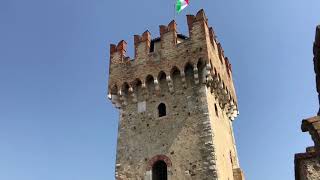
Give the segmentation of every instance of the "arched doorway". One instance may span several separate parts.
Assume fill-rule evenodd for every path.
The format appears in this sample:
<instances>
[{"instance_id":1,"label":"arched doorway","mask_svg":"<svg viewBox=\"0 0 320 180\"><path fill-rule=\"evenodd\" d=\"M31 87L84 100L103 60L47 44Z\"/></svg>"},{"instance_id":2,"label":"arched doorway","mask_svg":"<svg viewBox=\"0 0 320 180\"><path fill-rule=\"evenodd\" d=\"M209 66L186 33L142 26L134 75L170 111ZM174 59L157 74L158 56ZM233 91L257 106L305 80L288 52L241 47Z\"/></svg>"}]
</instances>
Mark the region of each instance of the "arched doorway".
<instances>
[{"instance_id":1,"label":"arched doorway","mask_svg":"<svg viewBox=\"0 0 320 180\"><path fill-rule=\"evenodd\" d=\"M167 180L167 165L164 161L160 160L156 162L155 162L153 166L152 167L152 180Z\"/></svg>"}]
</instances>

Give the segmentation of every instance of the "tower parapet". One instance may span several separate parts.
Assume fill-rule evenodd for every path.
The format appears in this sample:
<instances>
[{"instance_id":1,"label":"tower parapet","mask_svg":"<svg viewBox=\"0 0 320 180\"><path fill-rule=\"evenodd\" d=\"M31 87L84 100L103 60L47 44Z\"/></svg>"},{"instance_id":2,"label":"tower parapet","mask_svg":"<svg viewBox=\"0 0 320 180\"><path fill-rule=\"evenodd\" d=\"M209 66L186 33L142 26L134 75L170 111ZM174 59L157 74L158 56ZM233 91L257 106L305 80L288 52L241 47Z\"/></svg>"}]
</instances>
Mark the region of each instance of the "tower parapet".
<instances>
[{"instance_id":1,"label":"tower parapet","mask_svg":"<svg viewBox=\"0 0 320 180\"><path fill-rule=\"evenodd\" d=\"M227 57L225 57L221 44L217 40L213 28L208 26L208 20L203 10L201 10L195 15L187 15L187 20L189 32L189 37L177 33L177 26L175 21L171 21L168 25L159 25L160 37L152 39L150 32L146 31L141 35L134 35L134 58L126 57L127 44L124 40L120 41L117 45L113 44L110 45L110 59L109 76L108 97L117 108L121 108L129 103L137 103L139 99L147 100L150 95L155 94L160 96L162 91L168 91L173 94L180 86L185 89L192 86L187 83L187 79L192 79L194 85L201 86L207 86L219 102L220 107L224 110L227 116L232 120L238 115L238 104L232 77L231 65ZM173 77L177 71L182 84L175 84ZM188 66L192 68L192 72L186 72ZM159 85L165 81L166 86ZM138 93L139 90L144 93ZM192 76L191 78L186 76Z\"/></svg>"}]
</instances>

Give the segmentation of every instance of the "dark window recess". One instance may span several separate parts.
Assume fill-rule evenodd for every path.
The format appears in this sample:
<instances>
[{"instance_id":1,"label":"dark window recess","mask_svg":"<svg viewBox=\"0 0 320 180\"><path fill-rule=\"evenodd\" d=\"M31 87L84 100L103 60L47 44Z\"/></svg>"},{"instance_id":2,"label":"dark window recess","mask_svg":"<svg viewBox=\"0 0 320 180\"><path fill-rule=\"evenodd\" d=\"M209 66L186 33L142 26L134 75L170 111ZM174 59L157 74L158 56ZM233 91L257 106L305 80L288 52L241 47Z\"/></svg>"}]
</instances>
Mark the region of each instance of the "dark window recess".
<instances>
[{"instance_id":1,"label":"dark window recess","mask_svg":"<svg viewBox=\"0 0 320 180\"><path fill-rule=\"evenodd\" d=\"M160 103L162 104L159 104L158 109L158 113L159 117L167 116L166 115L166 105L164 103Z\"/></svg>"},{"instance_id":2,"label":"dark window recess","mask_svg":"<svg viewBox=\"0 0 320 180\"><path fill-rule=\"evenodd\" d=\"M215 105L215 111L217 118L219 115L218 114L218 110L216 104Z\"/></svg>"},{"instance_id":3,"label":"dark window recess","mask_svg":"<svg viewBox=\"0 0 320 180\"><path fill-rule=\"evenodd\" d=\"M231 150L230 152L230 157L231 163L233 166L233 160Z\"/></svg>"},{"instance_id":4,"label":"dark window recess","mask_svg":"<svg viewBox=\"0 0 320 180\"><path fill-rule=\"evenodd\" d=\"M152 180L165 180L169 179L167 177L167 166L165 162L160 160L160 161L155 162L155 163L152 168Z\"/></svg>"},{"instance_id":5,"label":"dark window recess","mask_svg":"<svg viewBox=\"0 0 320 180\"><path fill-rule=\"evenodd\" d=\"M154 52L154 41L151 41L150 46L150 52Z\"/></svg>"}]
</instances>

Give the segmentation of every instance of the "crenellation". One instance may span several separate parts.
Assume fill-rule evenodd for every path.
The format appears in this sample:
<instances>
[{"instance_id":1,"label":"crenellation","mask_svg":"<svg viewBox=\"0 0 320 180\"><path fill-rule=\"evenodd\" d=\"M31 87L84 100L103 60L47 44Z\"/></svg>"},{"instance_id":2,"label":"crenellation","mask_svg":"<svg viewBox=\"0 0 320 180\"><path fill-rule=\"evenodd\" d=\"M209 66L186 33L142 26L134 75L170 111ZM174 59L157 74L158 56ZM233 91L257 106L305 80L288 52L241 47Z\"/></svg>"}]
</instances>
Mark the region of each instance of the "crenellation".
<instances>
[{"instance_id":1,"label":"crenellation","mask_svg":"<svg viewBox=\"0 0 320 180\"><path fill-rule=\"evenodd\" d=\"M116 48L118 47L114 44L110 44L110 56L118 50Z\"/></svg>"},{"instance_id":2,"label":"crenellation","mask_svg":"<svg viewBox=\"0 0 320 180\"><path fill-rule=\"evenodd\" d=\"M160 32L160 37L167 33L171 32L172 33L178 32L177 31L177 25L175 21L173 19L167 26L165 25L161 25L159 26Z\"/></svg>"},{"instance_id":3,"label":"crenellation","mask_svg":"<svg viewBox=\"0 0 320 180\"><path fill-rule=\"evenodd\" d=\"M151 35L149 31L145 31L142 35L143 36L138 35L134 35L134 42L135 56L135 61L139 61L140 64L143 61L148 59L147 57L149 56L151 43Z\"/></svg>"},{"instance_id":4,"label":"crenellation","mask_svg":"<svg viewBox=\"0 0 320 180\"><path fill-rule=\"evenodd\" d=\"M122 40L116 45L112 44L110 46L110 64L109 71L112 70L112 66L115 65L124 63L128 64L126 63L130 62L130 57L127 57L126 55L127 45L126 41Z\"/></svg>"},{"instance_id":5,"label":"crenellation","mask_svg":"<svg viewBox=\"0 0 320 180\"><path fill-rule=\"evenodd\" d=\"M171 21L168 25L168 26L161 25L160 28L160 38L161 44L160 57L161 60L165 60L169 61L172 59L174 59L175 51L176 53L177 37L177 27L175 21Z\"/></svg>"},{"instance_id":6,"label":"crenellation","mask_svg":"<svg viewBox=\"0 0 320 180\"><path fill-rule=\"evenodd\" d=\"M194 32L194 29L197 29L204 30L205 25L207 28L207 18L205 14L203 9L197 12L196 16L192 15L187 15L187 22L189 31L189 35L192 39L194 35L195 36L203 34L203 33L198 34Z\"/></svg>"}]
</instances>

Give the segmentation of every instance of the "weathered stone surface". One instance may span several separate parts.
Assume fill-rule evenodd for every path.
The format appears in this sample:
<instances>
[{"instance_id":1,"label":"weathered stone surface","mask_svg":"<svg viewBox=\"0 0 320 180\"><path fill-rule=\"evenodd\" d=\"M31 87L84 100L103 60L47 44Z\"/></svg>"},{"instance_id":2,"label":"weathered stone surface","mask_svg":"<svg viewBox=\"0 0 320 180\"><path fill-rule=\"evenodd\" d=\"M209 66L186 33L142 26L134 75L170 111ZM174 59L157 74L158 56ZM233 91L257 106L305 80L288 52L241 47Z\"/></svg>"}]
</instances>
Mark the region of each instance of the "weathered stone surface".
<instances>
[{"instance_id":1,"label":"weathered stone surface","mask_svg":"<svg viewBox=\"0 0 320 180\"><path fill-rule=\"evenodd\" d=\"M320 179L320 159L319 152L312 151L314 152L309 152L297 154L295 156L295 174L296 180L316 180Z\"/></svg>"},{"instance_id":2,"label":"weathered stone surface","mask_svg":"<svg viewBox=\"0 0 320 180\"><path fill-rule=\"evenodd\" d=\"M319 127L320 121L320 116L316 116L311 118L303 120L302 123L301 128L303 132L309 132L314 142L314 146L312 147L308 147L305 153L296 154L295 157L295 174L296 180L315 180L320 179L320 135L320 125Z\"/></svg>"},{"instance_id":3,"label":"weathered stone surface","mask_svg":"<svg viewBox=\"0 0 320 180\"><path fill-rule=\"evenodd\" d=\"M238 114L237 100L232 78L231 66L228 60L224 55L221 45L217 42L212 28L208 27L207 19L202 9L196 16L191 15L187 16L190 38L176 33L177 28L174 21L170 22L168 26L160 25L160 37L152 40L148 31L141 36L135 35L135 59L131 60L126 55L126 43L122 41L116 45L111 45L108 96L114 105L120 109L120 120L119 124L116 167L116 179L121 180L152 179L152 167L158 160L167 163L168 180L189 180L193 179L202 180L209 179L234 180L244 180L243 176L239 177L239 166L232 126L232 121ZM165 116L159 117L160 112L158 108L160 104L165 104Z\"/></svg>"},{"instance_id":4,"label":"weathered stone surface","mask_svg":"<svg viewBox=\"0 0 320 180\"><path fill-rule=\"evenodd\" d=\"M244 175L243 171L239 168L237 168L233 170L233 172L234 180L244 180Z\"/></svg>"},{"instance_id":5,"label":"weathered stone surface","mask_svg":"<svg viewBox=\"0 0 320 180\"><path fill-rule=\"evenodd\" d=\"M320 179L320 164L319 159L312 158L314 159L306 159L301 161L300 164L301 170L300 168L301 180L316 180Z\"/></svg>"}]
</instances>

